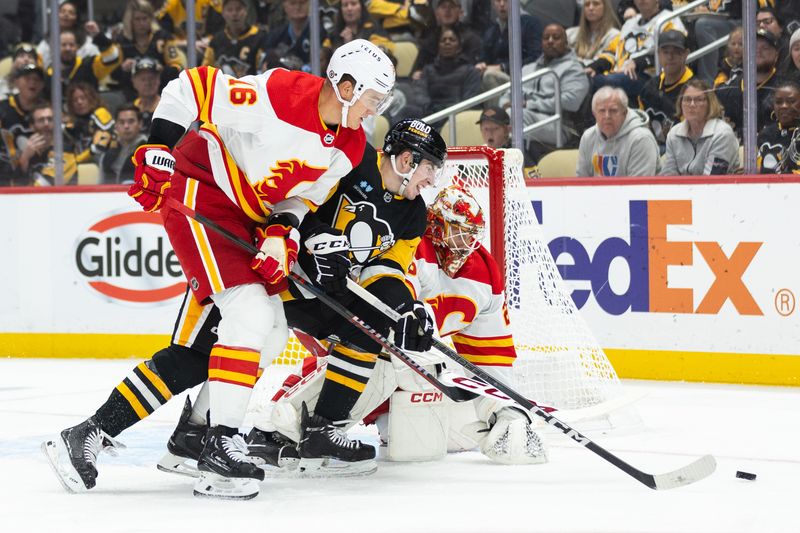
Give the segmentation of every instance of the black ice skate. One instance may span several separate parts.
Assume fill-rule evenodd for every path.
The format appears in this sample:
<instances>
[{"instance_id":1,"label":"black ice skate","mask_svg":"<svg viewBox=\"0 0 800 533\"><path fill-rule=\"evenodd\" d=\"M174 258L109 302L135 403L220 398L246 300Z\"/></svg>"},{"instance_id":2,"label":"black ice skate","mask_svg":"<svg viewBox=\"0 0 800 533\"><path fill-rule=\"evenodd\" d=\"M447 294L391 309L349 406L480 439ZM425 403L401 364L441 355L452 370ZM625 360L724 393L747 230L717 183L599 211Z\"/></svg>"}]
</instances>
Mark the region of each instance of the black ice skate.
<instances>
[{"instance_id":1,"label":"black ice skate","mask_svg":"<svg viewBox=\"0 0 800 533\"><path fill-rule=\"evenodd\" d=\"M209 427L205 424L196 424L189 420L192 410L191 400L187 397L178 424L167 443L167 453L158 461L157 468L161 471L194 477L199 477L200 474L195 464L204 448L206 432Z\"/></svg>"},{"instance_id":2,"label":"black ice skate","mask_svg":"<svg viewBox=\"0 0 800 533\"><path fill-rule=\"evenodd\" d=\"M338 477L367 475L377 471L376 452L373 446L349 439L345 433L342 423L334 423L318 415L310 416L306 406L303 402L301 414L302 435L298 448L300 459L298 468L301 476L306 477Z\"/></svg>"},{"instance_id":3,"label":"black ice skate","mask_svg":"<svg viewBox=\"0 0 800 533\"><path fill-rule=\"evenodd\" d=\"M107 451L112 455L117 456L116 449L123 449L124 445L113 439L101 430L94 417L90 418L77 425L61 431L60 435L43 443L41 447L46 455L51 466L65 489L70 492L84 492L94 487L98 473L96 465L98 456L101 452Z\"/></svg>"},{"instance_id":4,"label":"black ice skate","mask_svg":"<svg viewBox=\"0 0 800 533\"><path fill-rule=\"evenodd\" d=\"M258 495L259 489L258 481L264 480L264 471L251 462L247 455L248 449L243 437L233 428L220 425L209 428L206 435L206 442L198 460L198 469L200 473L200 478L194 486L194 495L230 499L251 499Z\"/></svg>"},{"instance_id":5,"label":"black ice skate","mask_svg":"<svg viewBox=\"0 0 800 533\"><path fill-rule=\"evenodd\" d=\"M292 473L296 471L300 457L295 444L291 440L276 432L267 432L254 427L248 435L246 441L248 448L248 455L254 463L265 468L268 475L279 475Z\"/></svg>"}]
</instances>

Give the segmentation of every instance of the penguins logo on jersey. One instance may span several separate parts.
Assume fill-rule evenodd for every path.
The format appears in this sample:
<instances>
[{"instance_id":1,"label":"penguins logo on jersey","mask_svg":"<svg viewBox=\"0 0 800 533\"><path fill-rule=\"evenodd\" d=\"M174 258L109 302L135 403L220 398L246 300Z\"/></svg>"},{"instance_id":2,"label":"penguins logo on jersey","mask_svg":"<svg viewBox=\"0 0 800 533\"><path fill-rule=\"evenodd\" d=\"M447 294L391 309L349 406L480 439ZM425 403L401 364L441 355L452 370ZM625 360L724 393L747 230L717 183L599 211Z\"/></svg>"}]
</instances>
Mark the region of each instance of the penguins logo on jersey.
<instances>
[{"instance_id":1,"label":"penguins logo on jersey","mask_svg":"<svg viewBox=\"0 0 800 533\"><path fill-rule=\"evenodd\" d=\"M759 147L758 152L762 158L761 164L762 168L774 171L777 169L784 156L785 148L780 144L774 144L766 142Z\"/></svg>"},{"instance_id":2,"label":"penguins logo on jersey","mask_svg":"<svg viewBox=\"0 0 800 533\"><path fill-rule=\"evenodd\" d=\"M396 241L390 225L384 220L377 217L375 205L367 201L358 201L354 202L344 193L340 198L336 216L333 226L342 231L349 241L351 254L355 262L362 264L392 247Z\"/></svg>"}]
</instances>

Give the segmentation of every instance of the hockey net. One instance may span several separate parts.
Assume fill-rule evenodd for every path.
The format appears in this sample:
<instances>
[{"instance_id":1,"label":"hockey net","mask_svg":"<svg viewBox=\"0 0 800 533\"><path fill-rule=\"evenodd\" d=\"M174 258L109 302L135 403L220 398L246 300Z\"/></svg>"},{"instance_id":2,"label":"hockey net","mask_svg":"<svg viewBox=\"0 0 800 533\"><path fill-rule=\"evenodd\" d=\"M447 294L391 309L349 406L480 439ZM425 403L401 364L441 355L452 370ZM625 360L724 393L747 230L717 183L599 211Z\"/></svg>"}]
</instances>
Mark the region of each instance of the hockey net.
<instances>
[{"instance_id":1,"label":"hockey net","mask_svg":"<svg viewBox=\"0 0 800 533\"><path fill-rule=\"evenodd\" d=\"M512 330L518 357L513 367L514 389L539 403L563 409L579 409L592 406L621 395L621 386L615 371L580 315L564 285L535 216L522 173L523 157L519 149L497 150L485 147L453 147L448 150L448 159L438 187L453 183L469 190L482 205L488 222L484 245L488 247L504 272L506 293ZM287 349L274 363L283 365L297 365L310 354L292 334Z\"/></svg>"}]
</instances>

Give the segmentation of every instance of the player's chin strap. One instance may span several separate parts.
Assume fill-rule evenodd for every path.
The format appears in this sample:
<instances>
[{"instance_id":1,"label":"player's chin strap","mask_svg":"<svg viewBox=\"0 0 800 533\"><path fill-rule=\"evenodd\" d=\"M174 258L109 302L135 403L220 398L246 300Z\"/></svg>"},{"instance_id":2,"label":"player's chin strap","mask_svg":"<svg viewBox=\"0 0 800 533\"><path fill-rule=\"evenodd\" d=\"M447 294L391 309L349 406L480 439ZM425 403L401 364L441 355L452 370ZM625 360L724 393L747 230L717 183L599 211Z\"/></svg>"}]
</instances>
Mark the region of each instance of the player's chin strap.
<instances>
[{"instance_id":1,"label":"player's chin strap","mask_svg":"<svg viewBox=\"0 0 800 533\"><path fill-rule=\"evenodd\" d=\"M340 94L338 88L337 84L332 84L333 89L336 96L338 100L342 105L341 122L341 126L346 128L348 123L347 121L349 109L355 102L358 98L354 95L350 102L343 99Z\"/></svg>"},{"instance_id":2,"label":"player's chin strap","mask_svg":"<svg viewBox=\"0 0 800 533\"><path fill-rule=\"evenodd\" d=\"M390 159L393 171L403 179L398 190L397 195L400 196L404 196L404 193L410 181L417 169L418 165L412 163L411 170L407 173L403 173L399 171L396 165L396 155L391 155Z\"/></svg>"}]
</instances>

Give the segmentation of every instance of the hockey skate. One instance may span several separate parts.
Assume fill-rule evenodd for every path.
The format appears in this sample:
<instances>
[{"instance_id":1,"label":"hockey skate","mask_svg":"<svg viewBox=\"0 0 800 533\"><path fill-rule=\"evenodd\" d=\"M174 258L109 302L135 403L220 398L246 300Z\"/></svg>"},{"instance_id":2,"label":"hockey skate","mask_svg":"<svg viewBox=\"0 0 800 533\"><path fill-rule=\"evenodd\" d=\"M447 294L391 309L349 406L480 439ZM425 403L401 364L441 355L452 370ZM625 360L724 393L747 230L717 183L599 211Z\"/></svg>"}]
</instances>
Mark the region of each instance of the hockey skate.
<instances>
[{"instance_id":1,"label":"hockey skate","mask_svg":"<svg viewBox=\"0 0 800 533\"><path fill-rule=\"evenodd\" d=\"M254 427L248 435L246 441L248 448L248 455L253 463L263 467L268 476L277 476L288 475L296 472L300 458L295 444L277 432L267 432Z\"/></svg>"},{"instance_id":2,"label":"hockey skate","mask_svg":"<svg viewBox=\"0 0 800 533\"><path fill-rule=\"evenodd\" d=\"M514 408L505 407L490 417L488 433L480 445L481 452L493 461L502 464L541 464L549 462L546 448L538 433L534 430L527 415L519 415L520 411Z\"/></svg>"},{"instance_id":3,"label":"hockey skate","mask_svg":"<svg viewBox=\"0 0 800 533\"><path fill-rule=\"evenodd\" d=\"M318 415L309 415L305 401L302 405L301 417L302 435L298 448L300 458L298 469L300 477L337 477L360 476L374 473L377 469L376 452L373 446L349 439L346 434L342 423L334 423Z\"/></svg>"},{"instance_id":4,"label":"hockey skate","mask_svg":"<svg viewBox=\"0 0 800 533\"><path fill-rule=\"evenodd\" d=\"M101 430L93 416L81 423L64 430L55 438L45 441L41 446L59 480L66 490L74 493L87 491L95 486L98 473L96 465L98 455L105 450L116 457L116 450L126 447Z\"/></svg>"},{"instance_id":5,"label":"hockey skate","mask_svg":"<svg viewBox=\"0 0 800 533\"><path fill-rule=\"evenodd\" d=\"M208 426L204 424L195 424L189 420L192 410L191 400L187 397L178 424L167 443L167 451L158 462L157 467L161 471L198 478L200 474L197 468L196 463L204 447L206 433Z\"/></svg>"},{"instance_id":6,"label":"hockey skate","mask_svg":"<svg viewBox=\"0 0 800 533\"><path fill-rule=\"evenodd\" d=\"M233 428L221 425L212 427L207 432L205 445L198 460L198 469L200 473L200 478L194 486L194 495L202 497L214 497L224 499L251 499L259 494L259 486L258 482L264 480L264 471L251 462L247 456L248 448L242 436Z\"/></svg>"}]
</instances>

